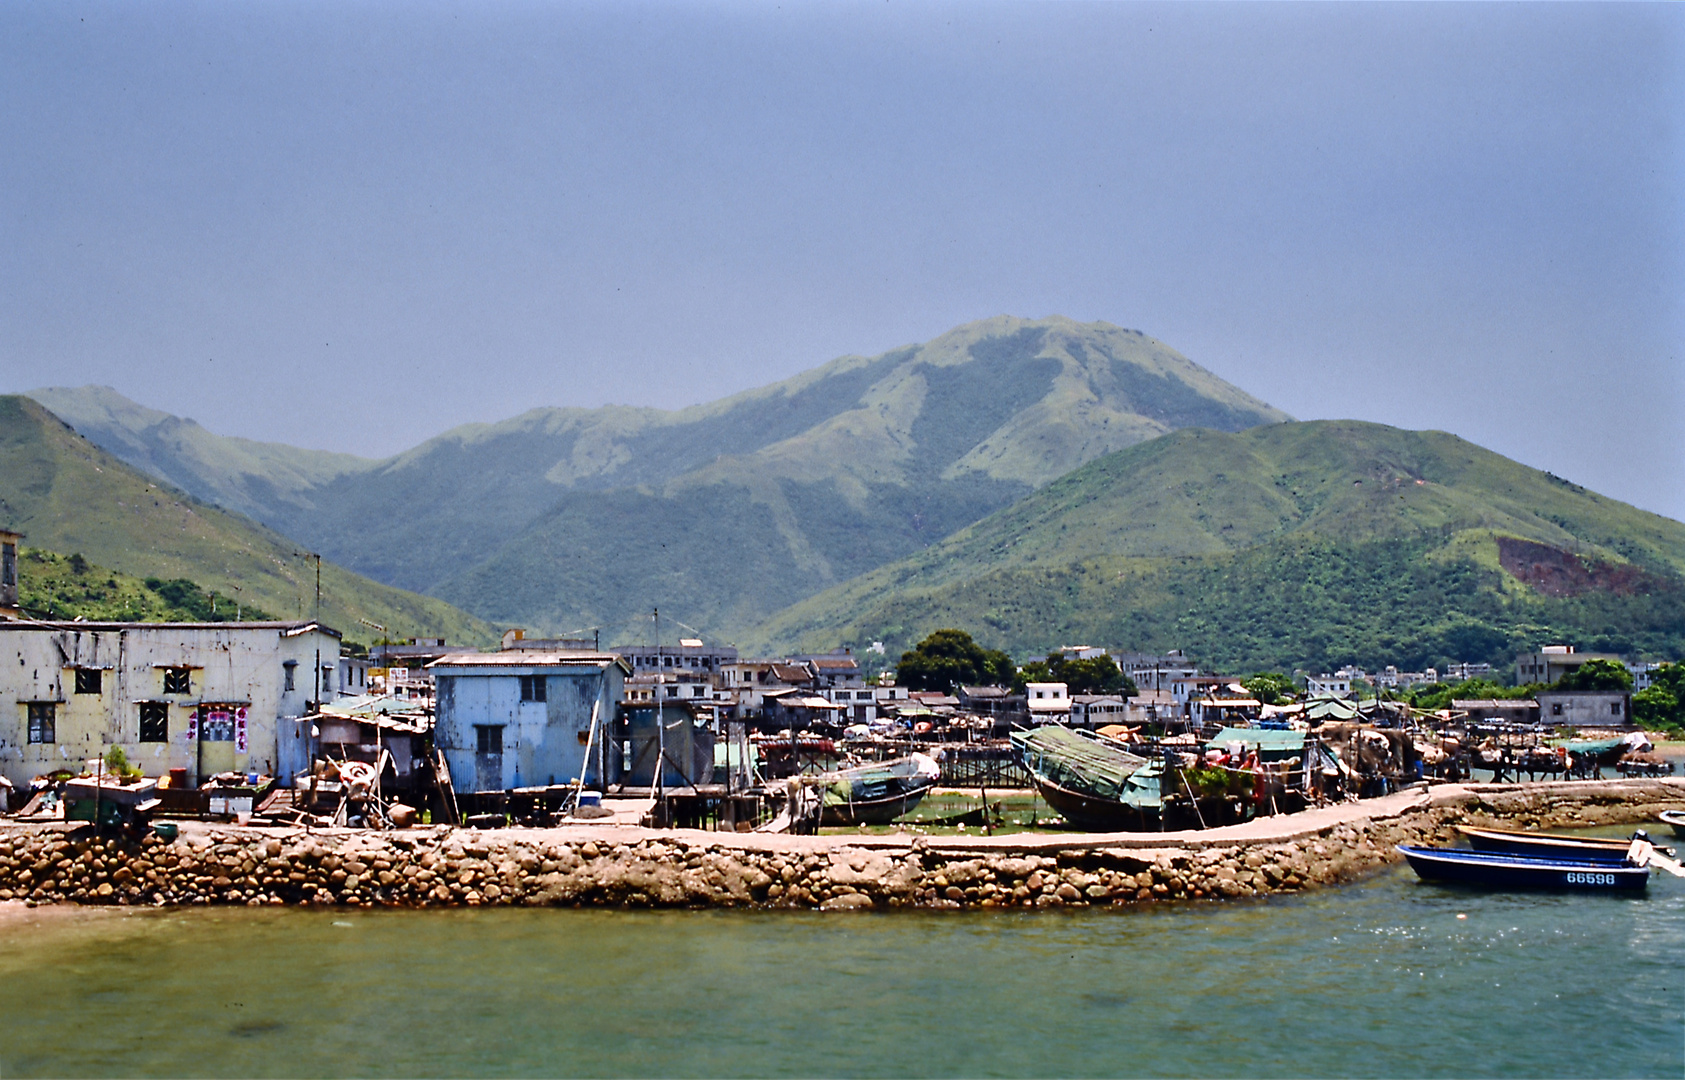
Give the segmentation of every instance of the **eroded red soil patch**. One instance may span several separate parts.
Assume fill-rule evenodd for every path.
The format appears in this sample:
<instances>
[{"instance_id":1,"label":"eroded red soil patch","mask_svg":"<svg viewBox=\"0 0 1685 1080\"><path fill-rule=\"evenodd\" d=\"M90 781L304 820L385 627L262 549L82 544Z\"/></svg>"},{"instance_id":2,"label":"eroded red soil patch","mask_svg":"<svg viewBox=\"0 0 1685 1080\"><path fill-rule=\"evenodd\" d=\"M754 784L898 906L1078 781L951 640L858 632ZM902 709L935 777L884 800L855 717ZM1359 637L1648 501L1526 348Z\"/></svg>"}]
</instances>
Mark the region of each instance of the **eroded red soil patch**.
<instances>
[{"instance_id":1,"label":"eroded red soil patch","mask_svg":"<svg viewBox=\"0 0 1685 1080\"><path fill-rule=\"evenodd\" d=\"M1672 585L1666 579L1630 564L1619 564L1593 560L1540 543L1509 537L1498 537L1500 565L1518 580L1551 597L1572 597L1588 592L1599 592L1617 595L1635 595L1668 590Z\"/></svg>"}]
</instances>

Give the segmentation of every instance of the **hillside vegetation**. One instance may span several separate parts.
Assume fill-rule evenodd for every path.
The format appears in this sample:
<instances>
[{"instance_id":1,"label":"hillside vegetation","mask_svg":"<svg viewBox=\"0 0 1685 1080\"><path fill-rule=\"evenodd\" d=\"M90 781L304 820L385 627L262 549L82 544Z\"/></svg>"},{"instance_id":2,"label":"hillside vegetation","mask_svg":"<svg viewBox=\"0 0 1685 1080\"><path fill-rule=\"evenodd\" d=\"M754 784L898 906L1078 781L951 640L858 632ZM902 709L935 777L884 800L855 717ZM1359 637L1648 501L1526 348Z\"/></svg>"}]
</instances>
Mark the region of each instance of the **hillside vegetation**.
<instances>
[{"instance_id":1,"label":"hillside vegetation","mask_svg":"<svg viewBox=\"0 0 1685 1080\"><path fill-rule=\"evenodd\" d=\"M84 555L87 561L136 578L187 579L226 597L239 596L242 603L284 619L313 616L316 566L292 541L239 516L204 504L145 476L88 442L34 400L20 396L0 396L0 525L23 532L31 548ZM441 601L377 584L324 560L321 566L323 620L350 635L362 617L389 627L394 637L421 634L477 644L495 636L491 626Z\"/></svg>"},{"instance_id":2,"label":"hillside vegetation","mask_svg":"<svg viewBox=\"0 0 1685 1080\"><path fill-rule=\"evenodd\" d=\"M1148 649L1177 648L1229 670L1479 661L1508 662L1516 649L1567 640L1588 648L1656 655L1685 654L1685 525L1616 502L1446 434L1343 421L1279 424L1234 434L1188 430L1100 458L937 545L792 606L751 635L752 644L798 649L885 642L892 656L938 626L966 626L984 643L1024 656L1078 640Z\"/></svg>"},{"instance_id":3,"label":"hillside vegetation","mask_svg":"<svg viewBox=\"0 0 1685 1080\"><path fill-rule=\"evenodd\" d=\"M635 408L537 409L502 423L458 428L387 461L370 463L243 443L218 455L198 427L112 402L110 392L40 391L69 421L108 449L204 497L248 508L255 518L378 580L442 597L486 618L555 631L599 625L612 640L656 605L710 634L730 636L819 591L921 549L1099 455L1191 425L1232 431L1287 418L1146 335L1101 323L998 317L959 328L933 341L871 357L844 357L780 383L677 412Z\"/></svg>"},{"instance_id":4,"label":"hillside vegetation","mask_svg":"<svg viewBox=\"0 0 1685 1080\"><path fill-rule=\"evenodd\" d=\"M237 620L262 621L273 619L273 615L233 597L208 590L189 579L143 579L90 563L78 553L67 556L26 546L20 552L20 604L28 616L53 620L69 620L143 622L224 622Z\"/></svg>"}]
</instances>

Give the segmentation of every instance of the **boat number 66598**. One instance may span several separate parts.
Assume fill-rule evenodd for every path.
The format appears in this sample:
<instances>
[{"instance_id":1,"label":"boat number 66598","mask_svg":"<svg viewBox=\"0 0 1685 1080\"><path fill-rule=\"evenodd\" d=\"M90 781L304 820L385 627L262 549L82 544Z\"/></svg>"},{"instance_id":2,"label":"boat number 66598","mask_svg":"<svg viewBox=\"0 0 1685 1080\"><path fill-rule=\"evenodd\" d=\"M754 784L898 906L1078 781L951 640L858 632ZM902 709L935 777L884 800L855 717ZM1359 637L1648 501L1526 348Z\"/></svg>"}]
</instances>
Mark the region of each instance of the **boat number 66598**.
<instances>
[{"instance_id":1,"label":"boat number 66598","mask_svg":"<svg viewBox=\"0 0 1685 1080\"><path fill-rule=\"evenodd\" d=\"M1567 872L1565 875L1566 883L1571 884L1594 885L1613 885L1617 882L1614 874L1587 872Z\"/></svg>"}]
</instances>

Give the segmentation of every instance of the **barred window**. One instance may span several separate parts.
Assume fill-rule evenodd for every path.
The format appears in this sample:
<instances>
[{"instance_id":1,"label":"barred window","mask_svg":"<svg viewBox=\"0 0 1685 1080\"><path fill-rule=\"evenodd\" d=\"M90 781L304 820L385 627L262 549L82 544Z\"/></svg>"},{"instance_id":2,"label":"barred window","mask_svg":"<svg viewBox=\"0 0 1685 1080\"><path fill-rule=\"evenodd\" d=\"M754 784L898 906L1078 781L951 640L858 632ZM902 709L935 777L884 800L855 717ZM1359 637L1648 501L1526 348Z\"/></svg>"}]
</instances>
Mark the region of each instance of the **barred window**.
<instances>
[{"instance_id":1,"label":"barred window","mask_svg":"<svg viewBox=\"0 0 1685 1080\"><path fill-rule=\"evenodd\" d=\"M178 694L185 695L191 693L191 674L190 669L183 667L164 669L163 680L163 692L167 694Z\"/></svg>"},{"instance_id":2,"label":"barred window","mask_svg":"<svg viewBox=\"0 0 1685 1080\"><path fill-rule=\"evenodd\" d=\"M27 707L28 713L28 725L27 742L33 744L56 744L55 703L29 703Z\"/></svg>"},{"instance_id":3,"label":"barred window","mask_svg":"<svg viewBox=\"0 0 1685 1080\"><path fill-rule=\"evenodd\" d=\"M477 752L481 754L502 754L502 726L481 726L477 725L475 729L477 738Z\"/></svg>"},{"instance_id":4,"label":"barred window","mask_svg":"<svg viewBox=\"0 0 1685 1080\"><path fill-rule=\"evenodd\" d=\"M149 742L168 742L168 704L163 702L142 702L139 706L139 741L144 743Z\"/></svg>"},{"instance_id":5,"label":"barred window","mask_svg":"<svg viewBox=\"0 0 1685 1080\"><path fill-rule=\"evenodd\" d=\"M545 702L547 698L547 676L520 676L520 701L525 702Z\"/></svg>"}]
</instances>

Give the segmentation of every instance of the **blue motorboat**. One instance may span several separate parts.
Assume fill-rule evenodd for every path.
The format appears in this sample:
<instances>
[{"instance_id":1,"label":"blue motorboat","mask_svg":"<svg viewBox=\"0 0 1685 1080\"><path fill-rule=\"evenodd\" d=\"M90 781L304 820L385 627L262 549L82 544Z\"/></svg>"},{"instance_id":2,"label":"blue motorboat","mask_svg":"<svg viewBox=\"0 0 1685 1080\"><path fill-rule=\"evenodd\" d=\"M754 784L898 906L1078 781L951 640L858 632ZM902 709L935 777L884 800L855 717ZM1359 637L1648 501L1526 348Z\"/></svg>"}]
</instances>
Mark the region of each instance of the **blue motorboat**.
<instances>
[{"instance_id":1,"label":"blue motorboat","mask_svg":"<svg viewBox=\"0 0 1685 1080\"><path fill-rule=\"evenodd\" d=\"M1630 856L1617 863L1587 859L1539 858L1497 852L1430 848L1399 844L1397 848L1423 881L1507 889L1542 889L1601 892L1636 892L1646 890L1650 874L1650 844L1635 840Z\"/></svg>"}]
</instances>

